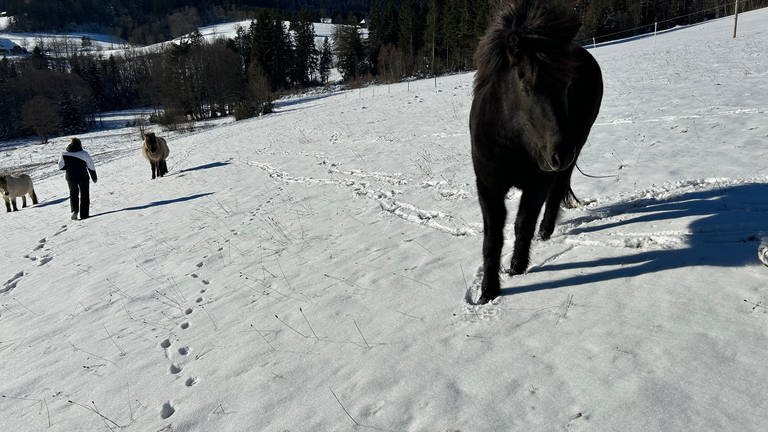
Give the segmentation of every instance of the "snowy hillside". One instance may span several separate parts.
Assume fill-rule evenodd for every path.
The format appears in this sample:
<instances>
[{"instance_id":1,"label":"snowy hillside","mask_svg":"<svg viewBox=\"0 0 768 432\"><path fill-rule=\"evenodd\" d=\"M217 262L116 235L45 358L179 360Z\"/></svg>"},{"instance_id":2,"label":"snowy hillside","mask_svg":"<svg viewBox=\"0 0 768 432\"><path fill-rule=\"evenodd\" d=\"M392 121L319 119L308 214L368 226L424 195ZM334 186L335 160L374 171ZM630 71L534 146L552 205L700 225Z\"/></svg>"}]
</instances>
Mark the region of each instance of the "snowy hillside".
<instances>
[{"instance_id":1,"label":"snowy hillside","mask_svg":"<svg viewBox=\"0 0 768 432\"><path fill-rule=\"evenodd\" d=\"M202 27L199 30L204 39L210 43L218 39L232 39L236 37L238 28L242 28L248 30L252 20L244 20L242 21L232 22ZM337 26L333 24L318 23L314 23L315 43L318 49L322 49L323 42L326 37L333 43L334 28ZM159 51L167 47L171 42L176 43L188 37L188 34L168 42L164 42L141 47L132 47L131 49L135 51L146 52L154 52ZM103 54L107 55L122 52L124 48L116 48L118 49L105 50ZM285 28L289 28L289 22L285 21L283 24ZM366 35L367 31L362 34Z\"/></svg>"},{"instance_id":2,"label":"snowy hillside","mask_svg":"<svg viewBox=\"0 0 768 432\"><path fill-rule=\"evenodd\" d=\"M454 431L765 431L768 406L768 269L756 259L759 240L768 230L768 9L739 15L739 38L731 39L732 18L591 51L603 67L606 89L602 111L578 166L588 174L612 177L597 179L574 175L574 192L589 205L564 212L551 241L534 243L529 274L504 279L498 303L475 308L463 300L479 269L482 227L469 154L468 118L473 74L369 88L283 102L274 115L238 122L226 120L204 124L191 133L168 134L170 176L152 181L148 163L140 158L138 131L116 127L80 136L95 158L100 181L92 186L91 220L69 221L66 182L54 165L69 137L41 145L32 140L0 145L0 170L23 168L33 176L40 204L0 216L3 244L0 254L0 426L2 431ZM513 211L520 195L512 193L506 205ZM109 120L118 127L137 113Z\"/></svg>"},{"instance_id":3,"label":"snowy hillside","mask_svg":"<svg viewBox=\"0 0 768 432\"><path fill-rule=\"evenodd\" d=\"M135 52L156 52L166 48L172 41L177 43L188 36L179 37L171 41L143 46L135 45L113 36L103 34L87 33L68 33L64 34L44 33L13 33L4 31L8 24L8 18L0 17L0 41L4 41L9 44L13 43L30 51L41 41L48 46L52 44L66 44L80 48L83 38L87 38L90 44L89 50L105 56L124 53L128 50ZM206 41L211 42L219 38L227 39L235 37L238 27L248 29L252 21L248 20L212 25L199 28L200 33ZM333 43L333 35L336 24L314 23L315 41L318 49L322 49L323 42L326 37ZM361 33L363 37L367 37L367 30L362 28ZM287 29L290 23L285 21L284 25Z\"/></svg>"},{"instance_id":4,"label":"snowy hillside","mask_svg":"<svg viewBox=\"0 0 768 432\"><path fill-rule=\"evenodd\" d=\"M108 53L131 48L127 42L119 38L113 36L97 33L80 32L72 33L23 33L5 32L4 27L0 26L0 40L5 40L13 43L31 52L36 45L41 41L47 46L51 46L53 44L73 46L79 49L82 45L85 38L90 45L88 49L92 51Z\"/></svg>"}]
</instances>

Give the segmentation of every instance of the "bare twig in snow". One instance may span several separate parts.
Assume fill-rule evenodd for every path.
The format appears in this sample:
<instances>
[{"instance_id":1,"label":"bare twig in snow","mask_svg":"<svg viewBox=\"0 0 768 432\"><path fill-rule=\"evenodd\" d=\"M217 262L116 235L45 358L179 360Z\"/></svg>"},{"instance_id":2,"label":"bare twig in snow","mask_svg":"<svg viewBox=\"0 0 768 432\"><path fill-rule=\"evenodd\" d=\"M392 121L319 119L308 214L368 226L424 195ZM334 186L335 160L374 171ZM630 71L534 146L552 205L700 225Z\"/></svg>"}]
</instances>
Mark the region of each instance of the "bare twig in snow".
<instances>
[{"instance_id":1,"label":"bare twig in snow","mask_svg":"<svg viewBox=\"0 0 768 432\"><path fill-rule=\"evenodd\" d=\"M280 317L276 314L275 313L275 318L287 327L297 334L305 338L309 337L308 336L295 329L295 328L291 326L283 320L279 318Z\"/></svg>"},{"instance_id":2,"label":"bare twig in snow","mask_svg":"<svg viewBox=\"0 0 768 432\"><path fill-rule=\"evenodd\" d=\"M299 308L300 312L304 318L313 334L316 340L319 342L320 339L319 338L308 319L304 313L301 307Z\"/></svg>"},{"instance_id":3,"label":"bare twig in snow","mask_svg":"<svg viewBox=\"0 0 768 432\"><path fill-rule=\"evenodd\" d=\"M368 349L370 349L372 348L367 341L355 320L353 320L353 322L359 333L365 344Z\"/></svg>"}]
</instances>

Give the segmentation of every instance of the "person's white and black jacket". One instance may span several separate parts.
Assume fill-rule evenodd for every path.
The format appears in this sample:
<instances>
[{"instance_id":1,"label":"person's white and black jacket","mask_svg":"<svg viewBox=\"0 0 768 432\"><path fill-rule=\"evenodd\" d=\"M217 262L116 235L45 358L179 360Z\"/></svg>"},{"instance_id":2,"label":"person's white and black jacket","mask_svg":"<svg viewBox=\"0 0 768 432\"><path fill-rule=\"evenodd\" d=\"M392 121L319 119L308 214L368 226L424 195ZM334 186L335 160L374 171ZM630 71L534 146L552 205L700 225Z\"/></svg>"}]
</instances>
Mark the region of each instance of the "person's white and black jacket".
<instances>
[{"instance_id":1,"label":"person's white and black jacket","mask_svg":"<svg viewBox=\"0 0 768 432\"><path fill-rule=\"evenodd\" d=\"M90 201L89 186L90 180L97 183L97 176L94 163L89 153L83 150L80 140L74 137L71 142L59 159L58 163L59 169L66 171L66 179L68 184L70 195L71 218L74 220L79 216L80 219L85 219L89 217L89 207Z\"/></svg>"},{"instance_id":2,"label":"person's white and black jacket","mask_svg":"<svg viewBox=\"0 0 768 432\"><path fill-rule=\"evenodd\" d=\"M89 175L95 184L97 177L95 166L89 153L83 150L73 152L69 151L63 153L59 159L58 164L60 170L66 170L66 180L73 180L77 181L82 180L87 180Z\"/></svg>"}]
</instances>

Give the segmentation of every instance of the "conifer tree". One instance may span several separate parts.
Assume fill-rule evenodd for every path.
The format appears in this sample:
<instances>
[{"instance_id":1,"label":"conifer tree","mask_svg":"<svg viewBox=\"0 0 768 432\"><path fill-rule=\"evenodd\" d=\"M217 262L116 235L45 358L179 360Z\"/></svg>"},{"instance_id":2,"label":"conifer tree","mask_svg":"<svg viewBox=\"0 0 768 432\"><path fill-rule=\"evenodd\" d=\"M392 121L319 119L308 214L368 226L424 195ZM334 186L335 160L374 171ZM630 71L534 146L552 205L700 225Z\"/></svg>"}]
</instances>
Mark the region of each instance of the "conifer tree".
<instances>
[{"instance_id":1,"label":"conifer tree","mask_svg":"<svg viewBox=\"0 0 768 432\"><path fill-rule=\"evenodd\" d=\"M357 26L353 25L345 25L336 27L335 34L335 39L337 63L337 67L342 75L343 79L347 81L354 80L360 76L368 72L364 46Z\"/></svg>"},{"instance_id":2,"label":"conifer tree","mask_svg":"<svg viewBox=\"0 0 768 432\"><path fill-rule=\"evenodd\" d=\"M302 86L307 86L310 82L318 66L318 51L315 45L315 38L314 27L309 18L308 13L304 12L300 14L298 21L291 22L291 29L294 33L295 46L294 53L293 82Z\"/></svg>"},{"instance_id":3,"label":"conifer tree","mask_svg":"<svg viewBox=\"0 0 768 432\"><path fill-rule=\"evenodd\" d=\"M251 27L250 39L251 55L251 61L256 61L269 80L272 90L288 88L289 76L285 73L292 68L292 45L288 34L281 21L274 18L270 11L263 11L257 21Z\"/></svg>"},{"instance_id":4,"label":"conifer tree","mask_svg":"<svg viewBox=\"0 0 768 432\"><path fill-rule=\"evenodd\" d=\"M320 54L319 63L318 67L321 81L324 85L329 79L330 72L333 66L333 55L331 45L327 36L324 39L322 50Z\"/></svg>"},{"instance_id":5,"label":"conifer tree","mask_svg":"<svg viewBox=\"0 0 768 432\"><path fill-rule=\"evenodd\" d=\"M374 73L380 73L379 68L379 60L380 52L383 48L388 46L393 47L398 43L399 32L398 27L398 14L395 2L394 0L373 0L368 19L368 28L369 32L368 41L368 53Z\"/></svg>"},{"instance_id":6,"label":"conifer tree","mask_svg":"<svg viewBox=\"0 0 768 432\"><path fill-rule=\"evenodd\" d=\"M425 21L425 32L423 38L425 42L425 48L431 63L430 71L433 73L439 73L445 70L445 50L446 44L443 30L444 14L446 0L429 0L427 7L428 11Z\"/></svg>"},{"instance_id":7,"label":"conifer tree","mask_svg":"<svg viewBox=\"0 0 768 432\"><path fill-rule=\"evenodd\" d=\"M409 66L410 72L413 72L414 62L418 51L422 48L423 26L423 16L421 7L417 0L402 0L399 12L399 16L398 25L399 29L398 40L398 46L404 58L404 62Z\"/></svg>"}]
</instances>

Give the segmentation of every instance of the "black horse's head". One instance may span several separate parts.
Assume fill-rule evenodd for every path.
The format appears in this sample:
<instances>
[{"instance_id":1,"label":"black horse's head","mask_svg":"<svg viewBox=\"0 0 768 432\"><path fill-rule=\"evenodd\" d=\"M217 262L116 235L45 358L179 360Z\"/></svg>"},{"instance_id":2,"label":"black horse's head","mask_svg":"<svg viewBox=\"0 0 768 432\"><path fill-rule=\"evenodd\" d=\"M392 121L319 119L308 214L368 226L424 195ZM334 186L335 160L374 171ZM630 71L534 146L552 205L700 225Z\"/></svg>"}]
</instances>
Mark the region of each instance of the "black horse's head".
<instances>
[{"instance_id":1,"label":"black horse's head","mask_svg":"<svg viewBox=\"0 0 768 432\"><path fill-rule=\"evenodd\" d=\"M511 34L508 54L511 67L507 77L507 95L514 103L505 114L516 128L519 141L542 171L561 171L566 169L574 162L578 149L574 148L574 143L568 139L568 118L569 106L568 93L570 81L568 61L570 57L570 46L552 47L552 51L557 50L557 54L551 56L543 52L526 49L523 41L516 34Z\"/></svg>"},{"instance_id":2,"label":"black horse's head","mask_svg":"<svg viewBox=\"0 0 768 432\"><path fill-rule=\"evenodd\" d=\"M543 2L520 1L512 3L489 29L476 54L478 69L475 89L484 84L494 87L500 101L499 112L494 114L503 118L502 124L506 125L502 134L511 141L523 146L540 170L548 172L564 171L573 164L580 149L568 138L569 90L576 61L574 57L576 46L572 41L580 26L574 15L554 6L542 6ZM489 78L484 78L481 74L487 74Z\"/></svg>"}]
</instances>

